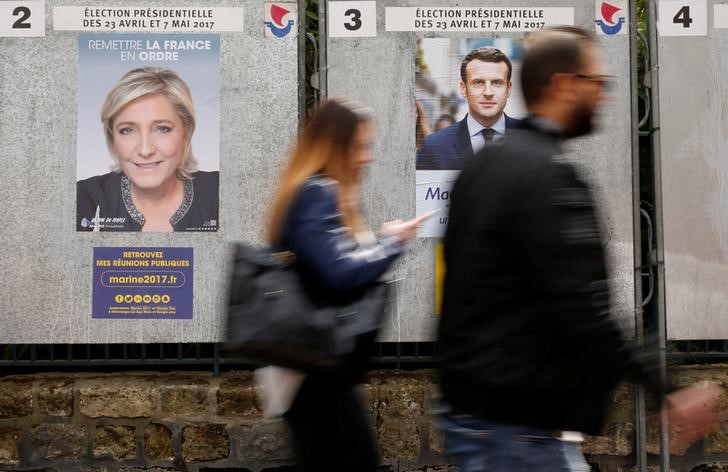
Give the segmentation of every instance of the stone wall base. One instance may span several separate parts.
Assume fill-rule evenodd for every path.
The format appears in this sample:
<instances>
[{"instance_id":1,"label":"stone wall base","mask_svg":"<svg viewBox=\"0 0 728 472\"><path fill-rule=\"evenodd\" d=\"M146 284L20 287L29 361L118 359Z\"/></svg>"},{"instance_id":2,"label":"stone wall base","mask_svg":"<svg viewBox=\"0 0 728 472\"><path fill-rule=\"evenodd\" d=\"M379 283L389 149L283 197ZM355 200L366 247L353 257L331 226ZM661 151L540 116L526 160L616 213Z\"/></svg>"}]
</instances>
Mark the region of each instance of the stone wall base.
<instances>
[{"instance_id":1,"label":"stone wall base","mask_svg":"<svg viewBox=\"0 0 728 472\"><path fill-rule=\"evenodd\" d=\"M38 374L0 378L0 472L21 471L54 472L271 471L294 471L294 457L285 423L262 418L250 371L226 373L218 377L205 373L190 373ZM425 370L413 372L373 371L362 387L384 459L381 472L453 472L457 470L444 455L442 439L430 414L437 391L434 373ZM635 453L634 387L621 384L612 397L608 421L602 436L588 437L582 448L595 471L630 472L635 470ZM675 471L728 471L728 431L728 427L692 445L680 445L673 453L671 464ZM685 385L700 381L712 381L728 387L728 366L679 368L671 373L674 383ZM649 426L647 448L652 470L657 471L659 443L656 427Z\"/></svg>"}]
</instances>

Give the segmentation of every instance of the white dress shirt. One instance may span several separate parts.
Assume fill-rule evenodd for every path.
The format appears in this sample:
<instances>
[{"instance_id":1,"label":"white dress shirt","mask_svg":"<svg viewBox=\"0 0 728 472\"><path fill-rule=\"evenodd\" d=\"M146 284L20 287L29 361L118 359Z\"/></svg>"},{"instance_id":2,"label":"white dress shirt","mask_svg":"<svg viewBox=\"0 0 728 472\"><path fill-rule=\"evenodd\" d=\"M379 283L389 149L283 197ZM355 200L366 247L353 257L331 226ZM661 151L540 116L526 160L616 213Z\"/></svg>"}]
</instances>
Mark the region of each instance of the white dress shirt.
<instances>
[{"instance_id":1,"label":"white dress shirt","mask_svg":"<svg viewBox=\"0 0 728 472\"><path fill-rule=\"evenodd\" d=\"M485 146L485 140L483 135L481 132L485 127L479 123L468 113L467 120L468 130L471 142L474 155ZM494 142L504 137L506 125L505 114L501 114L498 120L491 127L495 132L493 139Z\"/></svg>"}]
</instances>

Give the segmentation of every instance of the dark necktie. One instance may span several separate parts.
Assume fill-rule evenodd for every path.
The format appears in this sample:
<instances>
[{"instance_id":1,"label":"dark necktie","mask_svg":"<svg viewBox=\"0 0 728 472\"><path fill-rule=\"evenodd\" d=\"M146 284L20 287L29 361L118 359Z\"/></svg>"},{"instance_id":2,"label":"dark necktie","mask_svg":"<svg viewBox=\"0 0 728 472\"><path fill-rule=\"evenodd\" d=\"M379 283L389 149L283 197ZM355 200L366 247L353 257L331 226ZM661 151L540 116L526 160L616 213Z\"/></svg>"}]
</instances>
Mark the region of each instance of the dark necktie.
<instances>
[{"instance_id":1,"label":"dark necktie","mask_svg":"<svg viewBox=\"0 0 728 472\"><path fill-rule=\"evenodd\" d=\"M482 133L486 144L489 144L493 142L494 134L495 136L495 130L491 128L485 128L481 131Z\"/></svg>"}]
</instances>

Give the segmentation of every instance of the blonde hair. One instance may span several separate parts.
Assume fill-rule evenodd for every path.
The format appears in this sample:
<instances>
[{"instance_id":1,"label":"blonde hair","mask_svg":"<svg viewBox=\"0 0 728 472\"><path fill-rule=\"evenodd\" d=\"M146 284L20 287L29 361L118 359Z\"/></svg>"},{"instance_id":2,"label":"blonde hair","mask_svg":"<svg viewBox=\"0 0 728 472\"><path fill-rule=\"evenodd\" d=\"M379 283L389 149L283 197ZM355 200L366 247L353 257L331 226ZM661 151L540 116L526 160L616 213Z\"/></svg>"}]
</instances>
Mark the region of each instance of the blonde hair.
<instances>
[{"instance_id":1,"label":"blonde hair","mask_svg":"<svg viewBox=\"0 0 728 472\"><path fill-rule=\"evenodd\" d=\"M283 224L292 201L296 193L309 177L320 173L338 182L337 204L343 224L353 232L358 232L365 228L358 206L359 177L351 172L351 150L355 134L360 125L370 122L372 118L371 110L362 104L353 100L344 98L331 98L321 103L300 134L298 142L291 152L287 165L283 172L280 184L274 196L269 215L266 238L270 244L276 244L281 242Z\"/></svg>"},{"instance_id":2,"label":"blonde hair","mask_svg":"<svg viewBox=\"0 0 728 472\"><path fill-rule=\"evenodd\" d=\"M120 171L118 167L118 157L114 149L114 137L113 132L114 120L121 110L133 101L149 95L158 94L167 98L174 108L181 120L185 130L185 150L181 166L177 170L177 176L182 179L189 179L197 169L197 162L192 152L191 141L195 128L195 110L190 89L174 70L154 67L145 67L131 70L124 75L115 85L106 97L101 109L101 119L108 149L116 164L114 171Z\"/></svg>"}]
</instances>

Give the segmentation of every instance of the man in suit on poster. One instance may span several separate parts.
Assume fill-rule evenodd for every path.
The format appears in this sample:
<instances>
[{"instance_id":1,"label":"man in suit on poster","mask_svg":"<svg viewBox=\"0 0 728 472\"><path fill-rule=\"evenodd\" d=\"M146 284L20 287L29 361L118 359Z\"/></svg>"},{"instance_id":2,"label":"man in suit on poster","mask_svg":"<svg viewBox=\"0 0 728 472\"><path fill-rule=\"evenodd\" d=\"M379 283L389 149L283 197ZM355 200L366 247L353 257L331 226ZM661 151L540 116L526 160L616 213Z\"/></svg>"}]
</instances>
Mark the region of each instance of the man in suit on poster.
<instances>
[{"instance_id":1,"label":"man in suit on poster","mask_svg":"<svg viewBox=\"0 0 728 472\"><path fill-rule=\"evenodd\" d=\"M509 117L504 112L512 87L511 77L512 73L512 65L507 56L497 48L481 47L472 51L463 59L460 69L460 93L468 102L468 113L465 118L451 126L429 135L417 155L416 170L458 170L462 168L464 161L472 156L489 143L499 140L507 131L518 127L520 120Z\"/></svg>"}]
</instances>

